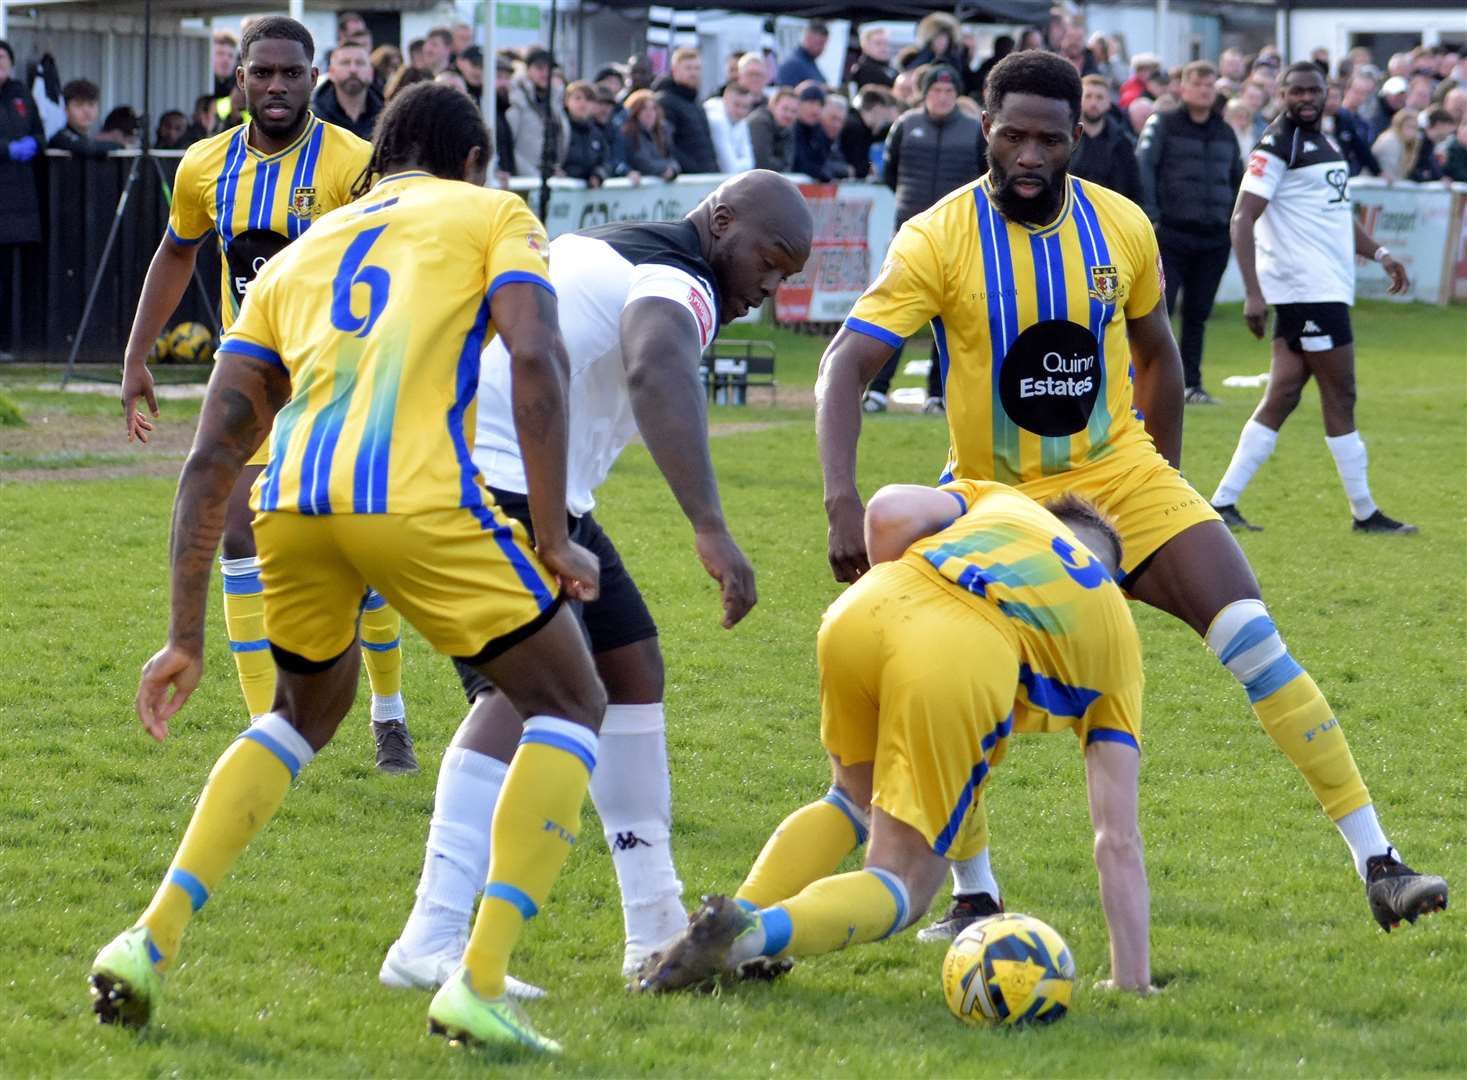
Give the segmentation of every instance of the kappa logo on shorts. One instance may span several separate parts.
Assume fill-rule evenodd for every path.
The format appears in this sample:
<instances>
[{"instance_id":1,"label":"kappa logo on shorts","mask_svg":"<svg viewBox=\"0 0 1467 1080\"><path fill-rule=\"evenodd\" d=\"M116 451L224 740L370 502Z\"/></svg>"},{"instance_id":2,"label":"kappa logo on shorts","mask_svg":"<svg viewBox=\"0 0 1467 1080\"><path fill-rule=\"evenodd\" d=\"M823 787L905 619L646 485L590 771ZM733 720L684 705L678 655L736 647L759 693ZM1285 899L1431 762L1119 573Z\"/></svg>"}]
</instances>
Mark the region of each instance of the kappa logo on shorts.
<instances>
[{"instance_id":1,"label":"kappa logo on shorts","mask_svg":"<svg viewBox=\"0 0 1467 1080\"><path fill-rule=\"evenodd\" d=\"M313 187L297 187L293 189L289 206L289 212L297 218L313 218L317 212L317 189Z\"/></svg>"},{"instance_id":2,"label":"kappa logo on shorts","mask_svg":"<svg viewBox=\"0 0 1467 1080\"><path fill-rule=\"evenodd\" d=\"M1115 303L1119 294L1119 276L1117 268L1113 265L1091 267L1091 284L1090 295L1101 302L1106 304Z\"/></svg>"},{"instance_id":3,"label":"kappa logo on shorts","mask_svg":"<svg viewBox=\"0 0 1467 1080\"><path fill-rule=\"evenodd\" d=\"M706 302L696 288L690 288L688 302L694 313L699 325L701 344L706 347L710 339L713 327L713 316Z\"/></svg>"},{"instance_id":4,"label":"kappa logo on shorts","mask_svg":"<svg viewBox=\"0 0 1467 1080\"><path fill-rule=\"evenodd\" d=\"M1318 334L1323 332L1319 326L1312 320L1306 320L1301 330L1302 333Z\"/></svg>"}]
</instances>

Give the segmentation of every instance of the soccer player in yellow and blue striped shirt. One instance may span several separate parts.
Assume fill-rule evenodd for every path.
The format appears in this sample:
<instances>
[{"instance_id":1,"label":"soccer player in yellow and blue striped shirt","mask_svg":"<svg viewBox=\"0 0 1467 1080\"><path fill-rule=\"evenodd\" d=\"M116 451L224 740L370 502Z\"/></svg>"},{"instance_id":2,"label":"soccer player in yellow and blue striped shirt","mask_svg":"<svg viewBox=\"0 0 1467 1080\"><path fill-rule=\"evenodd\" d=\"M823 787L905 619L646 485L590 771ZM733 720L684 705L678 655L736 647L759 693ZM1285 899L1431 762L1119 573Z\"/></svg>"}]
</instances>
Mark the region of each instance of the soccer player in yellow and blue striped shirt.
<instances>
[{"instance_id":1,"label":"soccer player in yellow and blue striped shirt","mask_svg":"<svg viewBox=\"0 0 1467 1080\"><path fill-rule=\"evenodd\" d=\"M176 172L169 221L145 281L124 361L123 407L129 435L146 441L152 423L135 408L140 395L156 417L157 407L147 363L148 351L187 288L200 244L215 236L221 260L220 316L226 332L237 318L246 290L264 263L309 229L322 214L350 202L370 156L371 146L350 132L320 120L308 108L317 73L311 62L314 44L306 27L289 18L270 16L254 20L244 34L236 77L245 92L252 120L189 147ZM262 588L250 522L249 489L265 462L263 449L246 467L232 496L222 541L221 566L229 641L249 715L260 716L271 708L275 693L275 667L264 638ZM373 692L372 715L379 767L388 772L414 771L417 765L407 732L401 690L400 617L376 595L363 613L361 632L365 660Z\"/></svg>"},{"instance_id":2,"label":"soccer player in yellow and blue striped shirt","mask_svg":"<svg viewBox=\"0 0 1467 1080\"><path fill-rule=\"evenodd\" d=\"M890 937L922 916L946 875L947 860L971 856L988 845L982 798L1014 732L1074 731L1084 752L1102 900L1111 934L1112 979L1117 988L1149 989L1149 900L1137 815L1142 680L1139 642L1125 601L1112 577L1121 555L1117 535L1091 505L1070 495L1042 507L1004 484L960 481L942 490L897 484L877 492L865 522L873 568L831 605L820 627L821 742L832 761L834 780L828 795L789 814L771 836L735 897L711 899L639 986L650 991L678 989L749 961L815 955ZM839 875L839 863L865 843L864 868Z\"/></svg>"},{"instance_id":3,"label":"soccer player in yellow and blue striped shirt","mask_svg":"<svg viewBox=\"0 0 1467 1080\"><path fill-rule=\"evenodd\" d=\"M1119 194L1067 175L1067 163L1080 132L1081 83L1071 64L1052 54L1028 50L1006 57L988 76L984 122L991 171L904 224L877 279L855 305L821 364L817 415L830 533L829 558L838 580L855 580L869 567L862 534L863 511L854 476L861 389L901 341L930 320L943 370L951 448L943 480L1001 480L1042 501L1069 489L1091 500L1116 523L1126 553L1119 582L1132 596L1179 617L1195 630L1245 690L1260 723L1300 771L1350 848L1374 918L1387 928L1445 904L1446 882L1406 868L1386 839L1337 719L1317 686L1286 648L1263 602L1252 569L1225 524L1179 473L1182 421L1182 368L1169 325L1155 235L1142 210ZM957 902L947 932L998 904L998 889L984 853L957 869Z\"/></svg>"},{"instance_id":4,"label":"soccer player in yellow and blue striped shirt","mask_svg":"<svg viewBox=\"0 0 1467 1080\"><path fill-rule=\"evenodd\" d=\"M576 837L606 700L577 623L561 598L595 599L597 558L568 539L565 499L567 362L547 267L547 235L520 198L482 187L491 144L474 104L452 88L425 83L395 98L380 117L370 172L381 178L355 203L330 213L261 271L221 348L195 445L181 476L172 543L172 615L168 643L145 668L136 703L146 730L159 739L201 677L205 591L228 490L268 432L270 460L253 493L265 599L265 632L281 675L276 708L254 722L218 761L167 876L136 926L101 950L91 972L101 1018L145 1023L190 917L208 900L235 858L279 807L294 776L329 741L353 699L357 677L356 624L371 581L437 649L483 672L527 720L495 812L489 884L460 969L433 1000L429 1023L448 1036L556 1050L503 995L507 958L524 922L536 915ZM536 542L496 507L470 455L481 352L495 333L506 342Z\"/></svg>"}]
</instances>

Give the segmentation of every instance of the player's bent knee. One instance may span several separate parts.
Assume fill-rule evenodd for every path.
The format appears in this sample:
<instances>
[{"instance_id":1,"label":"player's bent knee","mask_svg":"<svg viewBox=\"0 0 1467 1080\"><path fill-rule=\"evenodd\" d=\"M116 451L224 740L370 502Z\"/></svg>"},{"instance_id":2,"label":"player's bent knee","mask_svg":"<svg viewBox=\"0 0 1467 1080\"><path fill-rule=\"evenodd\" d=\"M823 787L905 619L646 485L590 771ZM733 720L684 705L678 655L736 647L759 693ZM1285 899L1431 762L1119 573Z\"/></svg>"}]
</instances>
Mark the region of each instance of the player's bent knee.
<instances>
[{"instance_id":1,"label":"player's bent knee","mask_svg":"<svg viewBox=\"0 0 1467 1080\"><path fill-rule=\"evenodd\" d=\"M1289 653L1261 599L1241 599L1227 605L1214 618L1205 635L1206 643L1220 661L1246 689L1252 701L1261 700L1302 671Z\"/></svg>"}]
</instances>

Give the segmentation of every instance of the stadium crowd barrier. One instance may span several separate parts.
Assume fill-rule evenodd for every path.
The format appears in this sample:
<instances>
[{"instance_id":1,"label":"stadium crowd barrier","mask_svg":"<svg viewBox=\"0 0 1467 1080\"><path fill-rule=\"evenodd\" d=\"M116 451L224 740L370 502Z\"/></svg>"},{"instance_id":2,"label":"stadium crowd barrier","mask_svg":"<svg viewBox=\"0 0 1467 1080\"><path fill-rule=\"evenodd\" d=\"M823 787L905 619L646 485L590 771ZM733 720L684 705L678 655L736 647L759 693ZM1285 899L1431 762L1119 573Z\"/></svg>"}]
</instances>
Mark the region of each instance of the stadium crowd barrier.
<instances>
[{"instance_id":1,"label":"stadium crowd barrier","mask_svg":"<svg viewBox=\"0 0 1467 1080\"><path fill-rule=\"evenodd\" d=\"M44 156L41 190L45 243L20 251L14 350L28 358L62 360L71 346L136 151L124 151L100 160L83 160L53 150ZM805 272L782 287L775 301L775 318L784 323L838 323L878 270L891 237L895 196L878 183L819 184L795 176L811 202L816 221L814 248ZM1467 296L1467 185L1389 185L1368 178L1352 182L1352 195L1377 238L1405 262L1414 284L1406 299L1441 304ZM146 271L167 219L165 200L182 151L155 151L165 182L144 162L122 214L117 240L107 264L81 354L83 361L119 363ZM574 179L551 179L547 226L550 235L614 221L673 220L684 216L726 178L718 174L697 174L667 182L611 180L595 190ZM199 270L212 302L217 303L219 268L214 244L200 247ZM170 325L185 321L211 323L197 289L191 288ZM1363 264L1360 271L1360 296L1383 296L1386 280L1378 266ZM540 182L535 178L514 178L509 187L538 209ZM1242 288L1235 267L1230 267L1218 300L1242 300Z\"/></svg>"}]
</instances>

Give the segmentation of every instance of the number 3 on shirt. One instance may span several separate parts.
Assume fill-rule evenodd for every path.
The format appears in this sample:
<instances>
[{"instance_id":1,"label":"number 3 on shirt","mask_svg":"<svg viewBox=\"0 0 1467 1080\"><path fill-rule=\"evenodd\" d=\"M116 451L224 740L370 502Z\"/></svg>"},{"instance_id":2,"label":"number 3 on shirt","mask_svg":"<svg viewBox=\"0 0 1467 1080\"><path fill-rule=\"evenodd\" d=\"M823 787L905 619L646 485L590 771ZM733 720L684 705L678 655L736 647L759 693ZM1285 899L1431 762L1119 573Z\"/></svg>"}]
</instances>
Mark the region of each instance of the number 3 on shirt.
<instances>
[{"instance_id":1,"label":"number 3 on shirt","mask_svg":"<svg viewBox=\"0 0 1467 1080\"><path fill-rule=\"evenodd\" d=\"M333 281L331 316L332 325L338 330L363 338L367 336L384 310L387 303L391 279L387 270L379 266L362 266L369 251L386 228L386 224L362 231L356 236L346 250ZM364 316L354 314L352 303L353 289L363 285L368 291L368 310Z\"/></svg>"}]
</instances>

